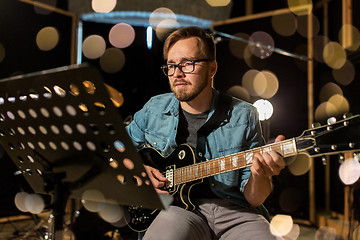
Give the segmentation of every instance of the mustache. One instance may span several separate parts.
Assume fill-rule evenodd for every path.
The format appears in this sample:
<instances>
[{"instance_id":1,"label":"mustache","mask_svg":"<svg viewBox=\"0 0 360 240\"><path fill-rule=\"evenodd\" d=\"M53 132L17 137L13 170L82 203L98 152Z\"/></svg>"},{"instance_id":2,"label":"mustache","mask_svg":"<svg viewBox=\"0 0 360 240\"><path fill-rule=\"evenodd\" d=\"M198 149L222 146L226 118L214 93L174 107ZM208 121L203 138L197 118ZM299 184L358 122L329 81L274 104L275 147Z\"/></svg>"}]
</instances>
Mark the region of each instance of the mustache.
<instances>
[{"instance_id":1,"label":"mustache","mask_svg":"<svg viewBox=\"0 0 360 240\"><path fill-rule=\"evenodd\" d=\"M190 82L186 81L183 79L176 79L175 81L174 79L173 85L180 84L186 84L190 85Z\"/></svg>"}]
</instances>

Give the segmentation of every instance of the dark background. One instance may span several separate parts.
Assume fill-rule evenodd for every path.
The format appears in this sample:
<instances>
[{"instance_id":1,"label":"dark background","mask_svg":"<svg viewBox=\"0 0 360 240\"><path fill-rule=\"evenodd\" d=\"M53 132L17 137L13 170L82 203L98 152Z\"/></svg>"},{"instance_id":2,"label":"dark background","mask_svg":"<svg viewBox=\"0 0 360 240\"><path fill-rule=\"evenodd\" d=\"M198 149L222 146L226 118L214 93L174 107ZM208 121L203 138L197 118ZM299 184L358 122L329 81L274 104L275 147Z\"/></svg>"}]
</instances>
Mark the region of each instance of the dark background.
<instances>
[{"instance_id":1,"label":"dark background","mask_svg":"<svg viewBox=\"0 0 360 240\"><path fill-rule=\"evenodd\" d=\"M6 57L0 64L0 79L15 75L43 70L70 64L71 18L53 12L48 15L41 15L34 13L34 8L24 3L12 0L0 0L0 41L6 49ZM118 110L124 118L133 114L152 96L169 91L167 79L162 73L159 67L163 62L162 55L162 48L163 42L154 38L153 46L151 50L146 47L144 27L134 27L136 34L134 43L123 50L126 56L126 62L124 67L118 74L108 74L99 69L102 73L106 83L114 87L123 94L126 103ZM292 58L273 53L271 57L262 60L254 59L254 68L258 70L269 70L275 73L279 80L279 92L270 100L274 106L274 114L270 121L270 140L275 138L279 134L283 134L288 138L299 136L307 127L307 73L299 69ZM274 191L266 203L271 213L289 213L295 217L308 219L308 174L296 177L285 169L280 176L274 179ZM14 215L19 214L13 203L13 196L22 188L28 188L22 178L14 176L15 167L7 155L2 150L0 173L0 216ZM215 79L215 88L225 91L230 87L241 82L241 76L250 68L241 60L237 59L231 55L228 49L228 40L217 44L219 69ZM233 34L239 32L251 33L257 31L265 31L273 37L277 47L293 52L299 44L307 44L307 39L297 34L290 37L281 37L272 30L270 17L218 27L215 30ZM345 97L349 100L351 112L355 114L360 113L360 82L358 73L360 61L360 52L348 52L348 59L354 64L356 71L356 78L350 85L341 87ZM331 209L343 214L343 190L344 186L339 179L337 172L339 165L336 157L331 157ZM38 49L35 42L36 35L39 30L47 26L52 26L57 28L60 34L60 41L56 48L51 51L43 52ZM335 82L331 74L331 69L323 63L315 61L314 78L314 107L319 105L318 95L321 87L328 82ZM341 1L329 1L329 38L333 41L338 41L337 34L341 26ZM324 169L320 159L315 159L316 185L316 204L319 209L323 208L325 204L323 183ZM83 39L92 34L98 34L106 37L112 25L103 23L83 22ZM254 13L284 8L287 6L287 1L280 1L254 2ZM294 192L293 197L301 200L296 209L282 209L279 204L281 194L285 191ZM244 15L244 1L234 1L231 17L236 17ZM359 19L360 6L358 1L353 1L353 20ZM99 66L99 60L86 59L83 55L83 62L87 62L95 66ZM314 7L314 13L321 21L322 17L322 9ZM58 1L58 7L66 9L67 1ZM359 21L352 24L359 29ZM320 23L320 34L324 31ZM250 98L253 103L257 98ZM109 41L106 47L110 47Z\"/></svg>"}]
</instances>

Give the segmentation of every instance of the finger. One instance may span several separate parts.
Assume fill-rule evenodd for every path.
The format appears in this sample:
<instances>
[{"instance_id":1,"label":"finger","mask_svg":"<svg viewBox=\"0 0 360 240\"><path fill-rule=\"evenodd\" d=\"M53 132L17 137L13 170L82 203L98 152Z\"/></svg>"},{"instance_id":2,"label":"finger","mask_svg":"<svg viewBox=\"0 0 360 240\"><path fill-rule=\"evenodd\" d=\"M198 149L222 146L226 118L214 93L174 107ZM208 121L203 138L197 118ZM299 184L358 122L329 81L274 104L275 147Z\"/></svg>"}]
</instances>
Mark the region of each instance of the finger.
<instances>
[{"instance_id":1,"label":"finger","mask_svg":"<svg viewBox=\"0 0 360 240\"><path fill-rule=\"evenodd\" d=\"M155 188L155 191L160 194L169 194L169 192Z\"/></svg>"},{"instance_id":2,"label":"finger","mask_svg":"<svg viewBox=\"0 0 360 240\"><path fill-rule=\"evenodd\" d=\"M269 177L273 175L272 172L272 170L268 165L266 161L263 156L259 154L255 154L254 156L253 163L254 169L258 175L268 176Z\"/></svg>"},{"instance_id":3,"label":"finger","mask_svg":"<svg viewBox=\"0 0 360 240\"><path fill-rule=\"evenodd\" d=\"M283 135L279 135L275 138L275 142L279 142L285 140L285 136Z\"/></svg>"},{"instance_id":4,"label":"finger","mask_svg":"<svg viewBox=\"0 0 360 240\"><path fill-rule=\"evenodd\" d=\"M283 164L283 160L276 152L272 151L273 152L265 153L263 155L265 167L264 165L265 170L266 168L268 169L267 174L270 171L271 176L280 174L281 170L284 168L285 164L284 162Z\"/></svg>"},{"instance_id":5,"label":"finger","mask_svg":"<svg viewBox=\"0 0 360 240\"><path fill-rule=\"evenodd\" d=\"M161 181L165 182L168 180L160 173L161 172L156 169L154 169L153 168L152 173L157 179Z\"/></svg>"},{"instance_id":6,"label":"finger","mask_svg":"<svg viewBox=\"0 0 360 240\"><path fill-rule=\"evenodd\" d=\"M268 154L271 156L272 160L274 163L275 164L281 169L285 168L286 163L285 163L284 159L280 154L275 151L270 151Z\"/></svg>"}]
</instances>

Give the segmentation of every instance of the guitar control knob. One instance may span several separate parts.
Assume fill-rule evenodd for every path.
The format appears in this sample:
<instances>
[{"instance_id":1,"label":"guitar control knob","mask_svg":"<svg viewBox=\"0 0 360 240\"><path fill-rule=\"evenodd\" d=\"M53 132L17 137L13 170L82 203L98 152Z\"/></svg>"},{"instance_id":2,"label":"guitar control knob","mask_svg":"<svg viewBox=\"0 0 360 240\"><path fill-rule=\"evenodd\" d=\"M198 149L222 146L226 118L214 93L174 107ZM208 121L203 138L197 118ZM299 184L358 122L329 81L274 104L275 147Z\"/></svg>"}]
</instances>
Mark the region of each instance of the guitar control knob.
<instances>
[{"instance_id":1,"label":"guitar control knob","mask_svg":"<svg viewBox=\"0 0 360 240\"><path fill-rule=\"evenodd\" d=\"M328 125L332 125L336 123L336 121L337 121L335 117L332 117L328 119L327 122Z\"/></svg>"},{"instance_id":2,"label":"guitar control knob","mask_svg":"<svg viewBox=\"0 0 360 240\"><path fill-rule=\"evenodd\" d=\"M133 218L132 218L131 222L136 225L137 224L139 223L139 218L137 217Z\"/></svg>"}]
</instances>

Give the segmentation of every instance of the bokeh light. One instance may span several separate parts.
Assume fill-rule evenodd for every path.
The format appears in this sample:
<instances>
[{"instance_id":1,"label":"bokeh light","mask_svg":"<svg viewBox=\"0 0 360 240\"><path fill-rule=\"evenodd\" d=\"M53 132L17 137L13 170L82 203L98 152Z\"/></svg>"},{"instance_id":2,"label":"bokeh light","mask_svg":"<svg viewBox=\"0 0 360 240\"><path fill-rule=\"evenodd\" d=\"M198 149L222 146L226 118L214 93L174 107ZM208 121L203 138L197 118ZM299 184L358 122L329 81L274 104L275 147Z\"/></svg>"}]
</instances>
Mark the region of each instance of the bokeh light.
<instances>
[{"instance_id":1,"label":"bokeh light","mask_svg":"<svg viewBox=\"0 0 360 240\"><path fill-rule=\"evenodd\" d=\"M296 176L298 176L302 175L306 173L310 170L311 166L311 159L305 154L299 154L295 156L294 156L291 164L288 165L288 168L291 173Z\"/></svg>"},{"instance_id":2,"label":"bokeh light","mask_svg":"<svg viewBox=\"0 0 360 240\"><path fill-rule=\"evenodd\" d=\"M6 55L6 51L5 48L1 42L0 45L0 63L3 61Z\"/></svg>"},{"instance_id":3,"label":"bokeh light","mask_svg":"<svg viewBox=\"0 0 360 240\"><path fill-rule=\"evenodd\" d=\"M330 42L329 38L325 36L320 35L313 37L313 55L314 59L320 62L324 62L323 53L324 48L326 44Z\"/></svg>"},{"instance_id":4,"label":"bokeh light","mask_svg":"<svg viewBox=\"0 0 360 240\"><path fill-rule=\"evenodd\" d=\"M323 58L325 62L329 67L337 69L341 68L345 63L347 57L345 51L339 43L330 41L330 42L325 45L323 53Z\"/></svg>"},{"instance_id":5,"label":"bokeh light","mask_svg":"<svg viewBox=\"0 0 360 240\"><path fill-rule=\"evenodd\" d=\"M341 115L345 113L348 113L350 108L348 100L343 96L339 94L335 94L328 100L328 104L326 110L328 114L328 115L332 116ZM335 107L335 112L334 109L332 107L328 107L332 105Z\"/></svg>"},{"instance_id":6,"label":"bokeh light","mask_svg":"<svg viewBox=\"0 0 360 240\"><path fill-rule=\"evenodd\" d=\"M114 47L121 48L125 48L131 45L133 42L135 38L135 32L134 28L130 25L126 23L120 23L115 25L111 28L111 29L109 33L109 41Z\"/></svg>"},{"instance_id":7,"label":"bokeh light","mask_svg":"<svg viewBox=\"0 0 360 240\"><path fill-rule=\"evenodd\" d=\"M355 77L355 68L351 61L346 60L345 64L340 68L338 69L332 69L332 74L335 80L340 84L344 86L346 86L353 82L353 81Z\"/></svg>"},{"instance_id":8,"label":"bokeh light","mask_svg":"<svg viewBox=\"0 0 360 240\"><path fill-rule=\"evenodd\" d=\"M59 34L56 28L52 27L45 27L38 32L36 38L36 43L40 50L45 51L49 51L55 48L57 45L59 41Z\"/></svg>"},{"instance_id":9,"label":"bokeh light","mask_svg":"<svg viewBox=\"0 0 360 240\"><path fill-rule=\"evenodd\" d=\"M253 105L256 107L259 114L259 120L262 121L270 119L273 113L273 107L271 103L267 100L262 99L258 99Z\"/></svg>"},{"instance_id":10,"label":"bokeh light","mask_svg":"<svg viewBox=\"0 0 360 240\"><path fill-rule=\"evenodd\" d=\"M312 0L287 0L288 7L294 14L299 15L306 15L310 13L311 13L313 7Z\"/></svg>"},{"instance_id":11,"label":"bokeh light","mask_svg":"<svg viewBox=\"0 0 360 240\"><path fill-rule=\"evenodd\" d=\"M98 212L102 210L105 206L105 198L103 194L98 190L94 190L90 189L85 191L84 192L82 195L81 200L84 206L88 211L93 212Z\"/></svg>"},{"instance_id":12,"label":"bokeh light","mask_svg":"<svg viewBox=\"0 0 360 240\"><path fill-rule=\"evenodd\" d=\"M316 231L315 236L315 240L336 240L337 238L336 229L331 227L322 226Z\"/></svg>"},{"instance_id":13,"label":"bokeh light","mask_svg":"<svg viewBox=\"0 0 360 240\"><path fill-rule=\"evenodd\" d=\"M100 57L104 54L106 47L106 43L103 37L98 35L89 35L83 42L82 49L84 56L85 56L90 59L95 59Z\"/></svg>"},{"instance_id":14,"label":"bokeh light","mask_svg":"<svg viewBox=\"0 0 360 240\"><path fill-rule=\"evenodd\" d=\"M161 7L163 8L158 8L156 9L150 14L149 19L149 24L150 24L152 28L156 30L157 27L160 22L166 19L170 19L176 21L177 21L177 18L174 12L171 10L167 8Z\"/></svg>"},{"instance_id":15,"label":"bokeh light","mask_svg":"<svg viewBox=\"0 0 360 240\"><path fill-rule=\"evenodd\" d=\"M258 65L260 61L262 61L261 59L253 55L249 47L249 45L248 44L245 48L244 53L244 60L248 67L253 68Z\"/></svg>"},{"instance_id":16,"label":"bokeh light","mask_svg":"<svg viewBox=\"0 0 360 240\"><path fill-rule=\"evenodd\" d=\"M358 29L352 25L350 24L344 24L340 29L338 35L339 41L343 48L344 48L351 51L355 51L359 49L360 45L360 33Z\"/></svg>"},{"instance_id":17,"label":"bokeh light","mask_svg":"<svg viewBox=\"0 0 360 240\"><path fill-rule=\"evenodd\" d=\"M309 38L308 25L308 15L300 15L302 16L297 16L297 32L302 36L307 38L308 36ZM312 18L312 36L316 36L319 33L320 29L320 23L316 16L313 14L311 14Z\"/></svg>"},{"instance_id":18,"label":"bokeh light","mask_svg":"<svg viewBox=\"0 0 360 240\"><path fill-rule=\"evenodd\" d=\"M104 208L99 212L100 217L104 220L110 223L114 223L119 221L119 220L123 218L124 214L122 207L115 201L113 200L107 200L107 203L106 203Z\"/></svg>"},{"instance_id":19,"label":"bokeh light","mask_svg":"<svg viewBox=\"0 0 360 240\"><path fill-rule=\"evenodd\" d=\"M36 194L28 194L25 198L25 208L31 213L36 214L40 213L44 210L45 206L44 200L43 199L40 195Z\"/></svg>"},{"instance_id":20,"label":"bokeh light","mask_svg":"<svg viewBox=\"0 0 360 240\"><path fill-rule=\"evenodd\" d=\"M265 75L262 71L257 74L256 75L253 83L254 87L254 91L256 92L256 96L261 96L265 93L267 86L267 80Z\"/></svg>"},{"instance_id":21,"label":"bokeh light","mask_svg":"<svg viewBox=\"0 0 360 240\"><path fill-rule=\"evenodd\" d=\"M221 7L226 6L232 1L230 0L206 0L206 1L210 6L215 7Z\"/></svg>"},{"instance_id":22,"label":"bokeh light","mask_svg":"<svg viewBox=\"0 0 360 240\"><path fill-rule=\"evenodd\" d=\"M243 87L238 85L233 85L235 86L230 87L227 91L228 94L237 98L245 101L250 102L250 96L247 90Z\"/></svg>"},{"instance_id":23,"label":"bokeh light","mask_svg":"<svg viewBox=\"0 0 360 240\"><path fill-rule=\"evenodd\" d=\"M278 236L284 236L288 234L291 230L293 226L293 221L291 216L282 214L277 214L271 219L270 226L270 230L273 235Z\"/></svg>"},{"instance_id":24,"label":"bokeh light","mask_svg":"<svg viewBox=\"0 0 360 240\"><path fill-rule=\"evenodd\" d=\"M229 48L231 53L236 57L240 59L243 59L244 57L246 47L248 46L246 42L231 38L229 42ZM247 40L249 39L249 35L245 33L236 33L234 36L238 38L243 38L241 39Z\"/></svg>"},{"instance_id":25,"label":"bokeh light","mask_svg":"<svg viewBox=\"0 0 360 240\"><path fill-rule=\"evenodd\" d=\"M251 96L258 96L256 91L255 90L254 84L256 76L261 72L255 69L250 69L243 75L242 80L242 85L248 92Z\"/></svg>"},{"instance_id":26,"label":"bokeh light","mask_svg":"<svg viewBox=\"0 0 360 240\"><path fill-rule=\"evenodd\" d=\"M57 5L57 0L35 0L35 2L36 2L48 5L47 6L47 8L44 8L39 6L35 4L34 6L34 10L37 14L46 15L47 15L53 12Z\"/></svg>"},{"instance_id":27,"label":"bokeh light","mask_svg":"<svg viewBox=\"0 0 360 240\"><path fill-rule=\"evenodd\" d=\"M28 211L25 205L25 200L26 198L29 194L25 192L20 192L16 194L14 199L15 205L20 211L24 212L28 212Z\"/></svg>"},{"instance_id":28,"label":"bokeh light","mask_svg":"<svg viewBox=\"0 0 360 240\"><path fill-rule=\"evenodd\" d=\"M358 159L354 158L350 158L348 159L347 159L340 165L339 170L339 176L342 182L346 185L350 185L356 182L360 177L360 164Z\"/></svg>"},{"instance_id":29,"label":"bokeh light","mask_svg":"<svg viewBox=\"0 0 360 240\"><path fill-rule=\"evenodd\" d=\"M272 37L267 33L262 31L259 31L252 33L249 39L249 48L253 55L254 55L262 59L269 57L272 53L274 49L274 41Z\"/></svg>"},{"instance_id":30,"label":"bokeh light","mask_svg":"<svg viewBox=\"0 0 360 240\"><path fill-rule=\"evenodd\" d=\"M155 31L156 35L159 40L164 40L170 32L171 32L176 29L180 27L180 25L176 20L172 19L166 19L162 21L157 25L157 27Z\"/></svg>"},{"instance_id":31,"label":"bokeh light","mask_svg":"<svg viewBox=\"0 0 360 240\"><path fill-rule=\"evenodd\" d=\"M319 98L320 102L324 102L329 100L330 98L331 97L336 94L343 95L343 92L341 88L337 84L330 82L328 83L327 83L320 89Z\"/></svg>"},{"instance_id":32,"label":"bokeh light","mask_svg":"<svg viewBox=\"0 0 360 240\"><path fill-rule=\"evenodd\" d=\"M300 226L297 224L293 224L293 226L289 233L284 236L283 237L284 240L294 240L298 239L298 238L300 234Z\"/></svg>"},{"instance_id":33,"label":"bokeh light","mask_svg":"<svg viewBox=\"0 0 360 240\"><path fill-rule=\"evenodd\" d=\"M101 55L100 61L100 65L103 71L104 71L111 74L119 72L124 66L126 60L125 55L121 49L115 48L108 48L102 56Z\"/></svg>"},{"instance_id":34,"label":"bokeh light","mask_svg":"<svg viewBox=\"0 0 360 240\"><path fill-rule=\"evenodd\" d=\"M320 122L327 119L328 118L334 116L329 114L330 113L336 112L336 107L327 101L322 103L316 108L315 113L315 120Z\"/></svg>"},{"instance_id":35,"label":"bokeh light","mask_svg":"<svg viewBox=\"0 0 360 240\"><path fill-rule=\"evenodd\" d=\"M262 94L259 94L260 97L268 99L272 97L277 93L279 86L279 82L277 77L273 72L265 70L261 71L261 72L265 77L265 82L266 80L265 87L265 88ZM255 81L256 83L256 78ZM256 84L255 87L256 89Z\"/></svg>"},{"instance_id":36,"label":"bokeh light","mask_svg":"<svg viewBox=\"0 0 360 240\"><path fill-rule=\"evenodd\" d=\"M117 1L118 0L92 0L92 9L96 12L101 12L105 13L110 12L115 8Z\"/></svg>"},{"instance_id":37,"label":"bokeh light","mask_svg":"<svg viewBox=\"0 0 360 240\"><path fill-rule=\"evenodd\" d=\"M276 33L277 32L279 35L284 36L289 36L293 35L296 31L297 27L297 20L295 16L291 13L279 14L274 13L276 14L272 16L271 21L272 26Z\"/></svg>"}]
</instances>

